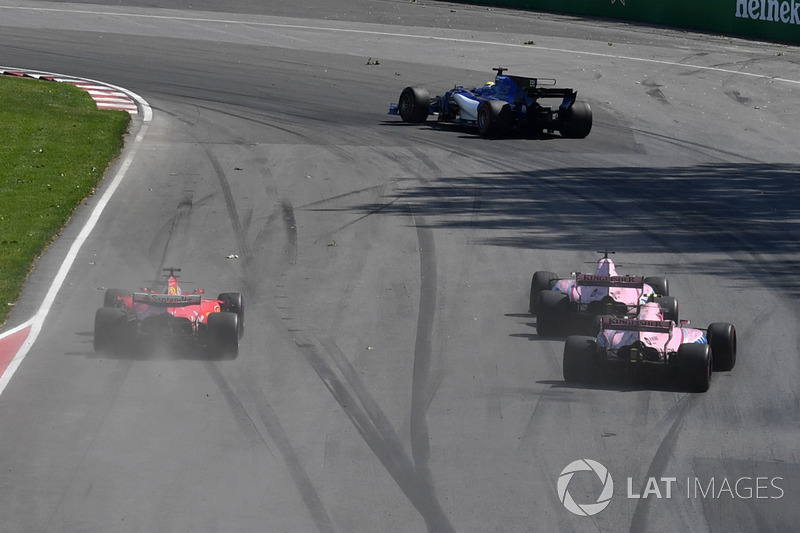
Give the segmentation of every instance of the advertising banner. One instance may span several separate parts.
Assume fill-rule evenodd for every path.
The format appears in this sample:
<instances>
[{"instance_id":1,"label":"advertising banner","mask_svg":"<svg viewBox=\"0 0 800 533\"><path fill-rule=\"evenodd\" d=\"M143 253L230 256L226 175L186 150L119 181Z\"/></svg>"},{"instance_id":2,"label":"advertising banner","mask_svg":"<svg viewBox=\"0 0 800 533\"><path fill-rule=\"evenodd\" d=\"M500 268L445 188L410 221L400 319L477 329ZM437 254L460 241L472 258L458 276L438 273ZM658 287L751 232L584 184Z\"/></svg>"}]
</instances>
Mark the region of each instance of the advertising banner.
<instances>
[{"instance_id":1,"label":"advertising banner","mask_svg":"<svg viewBox=\"0 0 800 533\"><path fill-rule=\"evenodd\" d=\"M559 13L604 17L719 33L776 41L800 43L800 0L666 0L479 0L471 3L512 7Z\"/></svg>"}]
</instances>

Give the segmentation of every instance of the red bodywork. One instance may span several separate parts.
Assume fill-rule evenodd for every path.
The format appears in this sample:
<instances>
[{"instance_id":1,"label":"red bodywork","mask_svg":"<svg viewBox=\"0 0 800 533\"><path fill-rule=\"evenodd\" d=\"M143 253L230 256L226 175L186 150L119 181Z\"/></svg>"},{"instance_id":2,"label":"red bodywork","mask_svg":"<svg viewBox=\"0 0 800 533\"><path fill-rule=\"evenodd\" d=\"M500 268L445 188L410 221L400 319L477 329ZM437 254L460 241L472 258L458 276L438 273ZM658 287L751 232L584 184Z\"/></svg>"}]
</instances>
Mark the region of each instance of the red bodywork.
<instances>
[{"instance_id":1,"label":"red bodywork","mask_svg":"<svg viewBox=\"0 0 800 533\"><path fill-rule=\"evenodd\" d=\"M140 291L135 292L130 296L118 297L119 307L124 307L135 320L142 320L155 315L168 314L176 318L188 320L192 327L192 331L196 334L198 325L206 323L209 314L221 311L222 302L217 299L206 298L202 289L195 290L188 294L184 294L180 287L176 276L172 274L168 277L166 285L162 291L144 288Z\"/></svg>"}]
</instances>

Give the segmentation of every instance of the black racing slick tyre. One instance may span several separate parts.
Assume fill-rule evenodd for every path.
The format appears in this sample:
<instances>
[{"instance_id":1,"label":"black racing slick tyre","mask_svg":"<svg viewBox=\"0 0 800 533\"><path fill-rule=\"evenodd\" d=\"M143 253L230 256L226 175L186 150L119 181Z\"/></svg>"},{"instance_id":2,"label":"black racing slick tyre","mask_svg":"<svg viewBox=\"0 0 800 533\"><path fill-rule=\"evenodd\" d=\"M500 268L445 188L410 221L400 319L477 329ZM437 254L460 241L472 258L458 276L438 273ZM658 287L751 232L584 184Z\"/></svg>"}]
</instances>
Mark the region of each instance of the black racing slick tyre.
<instances>
[{"instance_id":1,"label":"black racing slick tyre","mask_svg":"<svg viewBox=\"0 0 800 533\"><path fill-rule=\"evenodd\" d=\"M398 111L403 121L409 123L420 123L425 122L430 112L430 98L427 89L418 87L406 87L401 93L398 102Z\"/></svg>"},{"instance_id":2,"label":"black racing slick tyre","mask_svg":"<svg viewBox=\"0 0 800 533\"><path fill-rule=\"evenodd\" d=\"M712 372L712 355L708 344L690 344L686 343L679 346L677 357L683 384L690 392L705 392L709 389Z\"/></svg>"},{"instance_id":3,"label":"black racing slick tyre","mask_svg":"<svg viewBox=\"0 0 800 533\"><path fill-rule=\"evenodd\" d=\"M131 297L133 293L129 290L125 289L113 288L105 290L103 307L125 307L125 304L119 300L120 298Z\"/></svg>"},{"instance_id":4,"label":"black racing slick tyre","mask_svg":"<svg viewBox=\"0 0 800 533\"><path fill-rule=\"evenodd\" d=\"M592 112L589 104L582 102L576 102L565 112L559 114L561 124L559 130L563 137L577 139L587 137L592 128Z\"/></svg>"},{"instance_id":5,"label":"black racing slick tyre","mask_svg":"<svg viewBox=\"0 0 800 533\"><path fill-rule=\"evenodd\" d=\"M539 293L539 303L537 313L537 332L540 336L549 337L561 336L566 330L569 318L569 299L567 295L560 292L547 290Z\"/></svg>"},{"instance_id":6,"label":"black racing slick tyre","mask_svg":"<svg viewBox=\"0 0 800 533\"><path fill-rule=\"evenodd\" d=\"M597 366L597 342L594 337L586 336L568 336L565 342L563 357L563 372L564 380L569 383L580 383L584 384L590 382L596 374Z\"/></svg>"},{"instance_id":7,"label":"black racing slick tyre","mask_svg":"<svg viewBox=\"0 0 800 533\"><path fill-rule=\"evenodd\" d=\"M94 325L94 334L93 347L95 352L100 353L115 353L121 350L124 345L124 335L127 324L127 315L125 311L121 309L112 307L103 307L96 310Z\"/></svg>"},{"instance_id":8,"label":"black racing slick tyre","mask_svg":"<svg viewBox=\"0 0 800 533\"><path fill-rule=\"evenodd\" d=\"M208 348L216 355L223 359L234 359L238 356L239 340L239 318L237 314L227 312L209 313L207 321Z\"/></svg>"},{"instance_id":9,"label":"black racing slick tyre","mask_svg":"<svg viewBox=\"0 0 800 533\"><path fill-rule=\"evenodd\" d=\"M733 325L728 323L713 323L709 325L707 332L708 341L713 359L713 369L715 372L728 371L732 370L735 366L737 354L737 344L736 331Z\"/></svg>"},{"instance_id":10,"label":"black racing slick tyre","mask_svg":"<svg viewBox=\"0 0 800 533\"><path fill-rule=\"evenodd\" d=\"M669 284L667 278L663 277L655 276L644 277L644 283L652 287L655 292L657 296L669 296Z\"/></svg>"},{"instance_id":11,"label":"black racing slick tyre","mask_svg":"<svg viewBox=\"0 0 800 533\"><path fill-rule=\"evenodd\" d=\"M545 271L536 271L532 277L531 284L529 302L529 310L533 316L537 314L539 302L539 293L545 290L550 290L554 286L558 279L556 273Z\"/></svg>"},{"instance_id":12,"label":"black racing slick tyre","mask_svg":"<svg viewBox=\"0 0 800 533\"><path fill-rule=\"evenodd\" d=\"M244 319L244 305L242 293L220 293L217 299L222 302L221 311L226 312L234 313L238 315L239 319L238 325L239 329L239 338L243 338L245 320Z\"/></svg>"},{"instance_id":13,"label":"black racing slick tyre","mask_svg":"<svg viewBox=\"0 0 800 533\"><path fill-rule=\"evenodd\" d=\"M512 119L511 114L511 109L508 103L500 100L483 100L479 105L477 111L477 125L480 136L489 138L503 136L511 126Z\"/></svg>"}]
</instances>

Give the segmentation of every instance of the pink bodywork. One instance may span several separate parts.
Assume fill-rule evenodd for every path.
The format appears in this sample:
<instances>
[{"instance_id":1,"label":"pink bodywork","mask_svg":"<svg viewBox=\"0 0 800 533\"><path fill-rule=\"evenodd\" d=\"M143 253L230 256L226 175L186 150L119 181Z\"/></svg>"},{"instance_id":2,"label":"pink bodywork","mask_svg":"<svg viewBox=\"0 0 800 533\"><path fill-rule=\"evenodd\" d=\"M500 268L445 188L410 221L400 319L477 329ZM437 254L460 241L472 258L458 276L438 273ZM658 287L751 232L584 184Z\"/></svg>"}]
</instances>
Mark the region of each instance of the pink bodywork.
<instances>
[{"instance_id":1,"label":"pink bodywork","mask_svg":"<svg viewBox=\"0 0 800 533\"><path fill-rule=\"evenodd\" d=\"M673 321L665 321L658 303L645 303L635 319L615 318L607 318L603 320L603 328L598 337L598 344L608 349L615 349L625 346L629 346L638 340L645 346L653 348L662 353L676 352L681 344L690 343L707 344L704 330L678 326Z\"/></svg>"},{"instance_id":2,"label":"pink bodywork","mask_svg":"<svg viewBox=\"0 0 800 533\"><path fill-rule=\"evenodd\" d=\"M614 300L633 307L646 303L651 295L655 294L655 290L648 284L643 283L642 278L630 276L618 276L613 261L608 258L603 258L598 261L595 275L579 275L574 279L560 279L552 289L567 294L572 302L587 304L593 301L598 301L609 295ZM598 285L592 285L592 279L598 279Z\"/></svg>"}]
</instances>

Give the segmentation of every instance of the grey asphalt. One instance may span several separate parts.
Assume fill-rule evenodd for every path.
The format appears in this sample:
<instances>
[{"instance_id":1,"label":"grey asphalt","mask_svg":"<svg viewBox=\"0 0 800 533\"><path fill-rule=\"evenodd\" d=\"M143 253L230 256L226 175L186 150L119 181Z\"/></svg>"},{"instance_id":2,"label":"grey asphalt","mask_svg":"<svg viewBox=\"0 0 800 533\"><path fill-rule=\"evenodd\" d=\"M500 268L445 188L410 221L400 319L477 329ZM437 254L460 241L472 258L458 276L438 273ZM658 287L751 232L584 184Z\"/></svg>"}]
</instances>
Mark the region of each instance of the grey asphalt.
<instances>
[{"instance_id":1,"label":"grey asphalt","mask_svg":"<svg viewBox=\"0 0 800 533\"><path fill-rule=\"evenodd\" d=\"M437 2L225 2L125 2L0 2L1 64L98 79L133 90L153 105L154 118L128 176L76 261L42 333L0 398L0 532L266 531L270 532L791 531L800 518L798 452L798 193L796 189L800 63L796 47L541 14ZM739 332L739 360L733 371L715 375L709 393L688 394L668 383L612 379L587 387L567 386L561 376L562 340L539 338L526 304L532 272L590 270L600 249L613 249L620 273L667 275L684 317L701 327L720 321L733 323ZM92 320L106 287L140 287L166 266L181 266L184 280L211 293L241 291L246 299L246 328L239 358L227 362L165 351L114 358L92 353ZM594 111L594 128L588 139L537 138L479 139L472 131L435 124L406 125L385 113L405 85L425 85L433 93L490 80L495 65L573 86ZM564 466L584 457L604 464L615 482L609 507L591 518L572 515L559 500L557 482ZM38 265L9 325L27 319L95 201L93 196ZM578 503L594 503L600 481L576 474L568 489Z\"/></svg>"}]
</instances>

